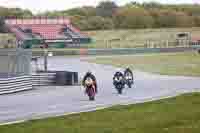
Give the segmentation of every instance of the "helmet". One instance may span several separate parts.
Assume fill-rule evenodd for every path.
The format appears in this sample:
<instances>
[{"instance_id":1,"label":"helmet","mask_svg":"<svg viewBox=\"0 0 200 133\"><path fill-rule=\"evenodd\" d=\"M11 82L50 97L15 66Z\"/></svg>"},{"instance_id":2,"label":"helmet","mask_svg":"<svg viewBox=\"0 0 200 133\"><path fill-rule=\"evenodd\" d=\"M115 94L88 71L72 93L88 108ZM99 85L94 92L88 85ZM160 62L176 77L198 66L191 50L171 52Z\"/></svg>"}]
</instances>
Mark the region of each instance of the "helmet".
<instances>
[{"instance_id":1,"label":"helmet","mask_svg":"<svg viewBox=\"0 0 200 133\"><path fill-rule=\"evenodd\" d=\"M91 70L88 70L87 73L92 73Z\"/></svg>"},{"instance_id":2,"label":"helmet","mask_svg":"<svg viewBox=\"0 0 200 133\"><path fill-rule=\"evenodd\" d=\"M92 73L89 69L86 74L88 75L92 74Z\"/></svg>"},{"instance_id":3,"label":"helmet","mask_svg":"<svg viewBox=\"0 0 200 133\"><path fill-rule=\"evenodd\" d=\"M119 72L122 70L119 68L117 68L116 71Z\"/></svg>"},{"instance_id":4,"label":"helmet","mask_svg":"<svg viewBox=\"0 0 200 133\"><path fill-rule=\"evenodd\" d=\"M126 70L130 70L130 67L128 66L127 65Z\"/></svg>"}]
</instances>

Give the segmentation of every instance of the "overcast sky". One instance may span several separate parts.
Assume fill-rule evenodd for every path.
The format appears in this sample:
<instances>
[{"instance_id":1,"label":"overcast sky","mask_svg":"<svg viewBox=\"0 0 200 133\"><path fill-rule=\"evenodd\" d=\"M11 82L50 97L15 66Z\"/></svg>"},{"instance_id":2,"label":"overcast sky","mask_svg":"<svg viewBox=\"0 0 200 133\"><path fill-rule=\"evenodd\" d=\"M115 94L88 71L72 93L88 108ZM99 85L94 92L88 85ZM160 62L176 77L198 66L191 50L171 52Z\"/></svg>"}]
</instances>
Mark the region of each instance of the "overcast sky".
<instances>
[{"instance_id":1,"label":"overcast sky","mask_svg":"<svg viewBox=\"0 0 200 133\"><path fill-rule=\"evenodd\" d=\"M35 13L41 12L49 10L61 10L66 9L83 6L93 6L97 5L100 1L105 1L103 0L0 0L0 6L13 7L20 7L24 9L29 9ZM200 3L200 0L111 0L114 1L119 5L123 5L129 2L134 1L144 2L155 1L163 3L177 3L175 4L184 3Z\"/></svg>"}]
</instances>

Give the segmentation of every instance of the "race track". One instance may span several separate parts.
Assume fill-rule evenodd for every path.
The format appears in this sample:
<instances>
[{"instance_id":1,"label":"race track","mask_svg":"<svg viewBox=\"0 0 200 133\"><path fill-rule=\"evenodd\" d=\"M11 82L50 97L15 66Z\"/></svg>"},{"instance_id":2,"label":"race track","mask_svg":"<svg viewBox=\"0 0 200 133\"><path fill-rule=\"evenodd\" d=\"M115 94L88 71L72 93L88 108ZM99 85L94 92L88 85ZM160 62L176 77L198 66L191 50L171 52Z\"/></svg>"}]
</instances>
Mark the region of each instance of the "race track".
<instances>
[{"instance_id":1,"label":"race track","mask_svg":"<svg viewBox=\"0 0 200 133\"><path fill-rule=\"evenodd\" d=\"M84 75L86 71L91 70L96 75L98 82L99 89L99 93L97 94L96 101L88 101L88 97L84 94L84 90L80 86L66 87L39 87L33 90L13 94L5 95L0 95L0 123L6 123L18 121L23 120L27 120L46 117L53 116L57 116L65 114L88 111L120 104L130 104L154 100L177 95L183 93L195 91L199 91L198 88L200 89L200 78L189 77L173 76L163 76L146 73L138 71L134 71L135 84L133 88L129 89L125 89L123 95L118 95L112 84L112 77L117 68L110 66L91 64L83 61L79 58L59 57L53 57L49 59L49 66L50 70L65 70L78 71L80 74L80 78Z\"/></svg>"}]
</instances>

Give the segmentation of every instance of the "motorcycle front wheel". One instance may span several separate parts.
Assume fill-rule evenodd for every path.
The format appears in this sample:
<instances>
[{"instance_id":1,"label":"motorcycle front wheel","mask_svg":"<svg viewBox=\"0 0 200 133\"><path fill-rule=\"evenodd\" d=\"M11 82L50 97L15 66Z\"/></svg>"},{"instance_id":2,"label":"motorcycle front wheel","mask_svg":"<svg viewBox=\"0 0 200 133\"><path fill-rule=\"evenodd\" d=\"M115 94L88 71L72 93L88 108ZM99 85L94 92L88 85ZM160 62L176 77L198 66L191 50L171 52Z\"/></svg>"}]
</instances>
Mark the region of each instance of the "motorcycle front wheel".
<instances>
[{"instance_id":1,"label":"motorcycle front wheel","mask_svg":"<svg viewBox=\"0 0 200 133\"><path fill-rule=\"evenodd\" d=\"M118 89L118 94L122 94L122 89Z\"/></svg>"},{"instance_id":2,"label":"motorcycle front wheel","mask_svg":"<svg viewBox=\"0 0 200 133\"><path fill-rule=\"evenodd\" d=\"M118 94L122 94L122 89L123 89L121 85L120 87L116 87L116 88L118 92Z\"/></svg>"},{"instance_id":3,"label":"motorcycle front wheel","mask_svg":"<svg viewBox=\"0 0 200 133\"><path fill-rule=\"evenodd\" d=\"M132 88L132 85L130 84L127 85L129 86L127 87Z\"/></svg>"},{"instance_id":4,"label":"motorcycle front wheel","mask_svg":"<svg viewBox=\"0 0 200 133\"><path fill-rule=\"evenodd\" d=\"M95 99L95 92L94 88L90 88L90 90L88 90L88 93L87 91L89 99L90 101L94 101Z\"/></svg>"},{"instance_id":5,"label":"motorcycle front wheel","mask_svg":"<svg viewBox=\"0 0 200 133\"><path fill-rule=\"evenodd\" d=\"M90 96L89 99L90 101L94 101L95 99L95 97Z\"/></svg>"}]
</instances>

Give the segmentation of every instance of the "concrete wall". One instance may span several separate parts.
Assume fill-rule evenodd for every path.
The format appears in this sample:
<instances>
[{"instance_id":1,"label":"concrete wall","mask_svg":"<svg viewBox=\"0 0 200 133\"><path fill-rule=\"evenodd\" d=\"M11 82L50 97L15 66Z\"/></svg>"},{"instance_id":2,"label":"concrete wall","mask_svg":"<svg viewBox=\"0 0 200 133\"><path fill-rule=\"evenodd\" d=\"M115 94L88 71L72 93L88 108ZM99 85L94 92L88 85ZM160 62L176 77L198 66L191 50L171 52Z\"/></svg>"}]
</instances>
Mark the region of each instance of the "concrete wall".
<instances>
[{"instance_id":1,"label":"concrete wall","mask_svg":"<svg viewBox=\"0 0 200 133\"><path fill-rule=\"evenodd\" d=\"M16 49L0 49L0 73L15 74L22 74L27 75L31 74L31 62L32 52L30 50Z\"/></svg>"},{"instance_id":2,"label":"concrete wall","mask_svg":"<svg viewBox=\"0 0 200 133\"><path fill-rule=\"evenodd\" d=\"M8 55L0 55L0 73L5 73L9 72L9 59ZM1 53L1 52L0 51L0 53Z\"/></svg>"}]
</instances>

